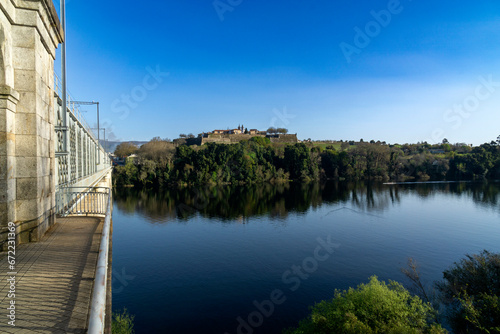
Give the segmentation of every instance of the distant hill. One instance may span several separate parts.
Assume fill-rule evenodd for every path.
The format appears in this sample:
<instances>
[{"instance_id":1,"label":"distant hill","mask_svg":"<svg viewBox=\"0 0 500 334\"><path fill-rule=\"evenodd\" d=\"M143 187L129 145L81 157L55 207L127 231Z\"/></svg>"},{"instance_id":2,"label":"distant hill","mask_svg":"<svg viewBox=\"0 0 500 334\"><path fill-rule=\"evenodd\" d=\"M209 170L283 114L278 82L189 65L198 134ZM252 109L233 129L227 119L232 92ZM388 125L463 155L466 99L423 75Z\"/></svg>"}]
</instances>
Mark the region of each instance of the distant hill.
<instances>
[{"instance_id":1,"label":"distant hill","mask_svg":"<svg viewBox=\"0 0 500 334\"><path fill-rule=\"evenodd\" d=\"M107 141L105 142L104 140L100 140L101 145L105 148L107 152L112 153L114 152L116 148L122 141ZM146 141L130 141L133 144L139 147L148 142ZM129 141L127 141L123 141L124 142L129 142Z\"/></svg>"}]
</instances>

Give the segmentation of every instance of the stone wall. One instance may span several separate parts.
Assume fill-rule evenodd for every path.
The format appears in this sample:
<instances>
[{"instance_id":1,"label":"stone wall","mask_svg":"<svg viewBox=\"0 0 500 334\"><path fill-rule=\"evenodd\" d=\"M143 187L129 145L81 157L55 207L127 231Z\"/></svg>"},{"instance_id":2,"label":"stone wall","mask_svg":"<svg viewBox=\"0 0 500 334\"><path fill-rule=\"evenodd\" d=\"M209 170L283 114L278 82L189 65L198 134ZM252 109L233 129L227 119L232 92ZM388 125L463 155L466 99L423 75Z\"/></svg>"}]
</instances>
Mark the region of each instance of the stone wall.
<instances>
[{"instance_id":1,"label":"stone wall","mask_svg":"<svg viewBox=\"0 0 500 334\"><path fill-rule=\"evenodd\" d=\"M243 140L248 140L253 137L268 137L272 143L297 143L297 134L284 134L270 135L252 134L254 135L246 134L209 134L208 137L196 138L199 142L195 144L201 145L212 142L226 144L237 143Z\"/></svg>"},{"instance_id":2,"label":"stone wall","mask_svg":"<svg viewBox=\"0 0 500 334\"><path fill-rule=\"evenodd\" d=\"M7 238L6 229L8 222L15 222L17 226L17 242L27 242L38 240L54 222L55 194L55 162L54 95L54 64L56 48L62 41L62 31L52 0L17 0L15 1L0 1L0 245L5 246L3 241Z\"/></svg>"},{"instance_id":3,"label":"stone wall","mask_svg":"<svg viewBox=\"0 0 500 334\"><path fill-rule=\"evenodd\" d=\"M297 134L279 134L277 135L272 135L268 136L268 137L272 143L296 143L298 142L297 138Z\"/></svg>"}]
</instances>

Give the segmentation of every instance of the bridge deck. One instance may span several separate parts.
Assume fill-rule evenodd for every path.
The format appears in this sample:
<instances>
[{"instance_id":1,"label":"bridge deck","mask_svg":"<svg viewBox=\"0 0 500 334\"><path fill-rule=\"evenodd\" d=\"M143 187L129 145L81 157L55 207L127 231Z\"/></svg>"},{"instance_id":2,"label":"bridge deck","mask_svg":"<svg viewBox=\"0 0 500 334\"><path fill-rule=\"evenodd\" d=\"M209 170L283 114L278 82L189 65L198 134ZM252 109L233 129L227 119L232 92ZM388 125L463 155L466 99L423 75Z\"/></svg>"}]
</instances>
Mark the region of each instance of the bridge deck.
<instances>
[{"instance_id":1,"label":"bridge deck","mask_svg":"<svg viewBox=\"0 0 500 334\"><path fill-rule=\"evenodd\" d=\"M16 286L15 297L16 314L15 328L8 324L8 318L4 315L0 323L0 333L86 333L89 310L103 223L103 218L71 217L69 218L59 218L53 228L44 236L40 242L20 245L16 249ZM0 309L5 310L1 313L6 315L10 300L7 296L9 292L7 258L5 253L0 255L1 266L0 279Z\"/></svg>"}]
</instances>

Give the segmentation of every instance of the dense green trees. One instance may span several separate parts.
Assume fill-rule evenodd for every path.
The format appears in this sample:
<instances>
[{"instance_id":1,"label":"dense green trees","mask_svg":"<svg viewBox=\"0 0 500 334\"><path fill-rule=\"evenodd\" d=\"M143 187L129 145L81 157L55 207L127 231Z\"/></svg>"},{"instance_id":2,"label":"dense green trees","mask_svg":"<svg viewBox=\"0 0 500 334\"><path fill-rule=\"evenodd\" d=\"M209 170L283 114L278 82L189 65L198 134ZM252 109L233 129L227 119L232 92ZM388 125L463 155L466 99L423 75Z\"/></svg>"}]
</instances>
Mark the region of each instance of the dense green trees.
<instances>
[{"instance_id":1,"label":"dense green trees","mask_svg":"<svg viewBox=\"0 0 500 334\"><path fill-rule=\"evenodd\" d=\"M336 291L333 299L329 301L323 301L313 306L311 315L300 323L297 329L284 331L288 334L327 334L336 333L355 334L418 333L448 333L441 326L433 323L434 311L430 305L425 303L418 296L413 296L400 284L392 281L388 284L379 281L376 277L372 277L369 283L359 285L357 289L350 289L346 291Z\"/></svg>"},{"instance_id":2,"label":"dense green trees","mask_svg":"<svg viewBox=\"0 0 500 334\"><path fill-rule=\"evenodd\" d=\"M284 152L284 161L286 168L290 173L290 177L293 179L300 179L307 180L311 174L311 156L309 148L305 144L301 143L299 144L286 146Z\"/></svg>"},{"instance_id":3,"label":"dense green trees","mask_svg":"<svg viewBox=\"0 0 500 334\"><path fill-rule=\"evenodd\" d=\"M380 142L344 142L338 147L331 145L324 147L312 143L282 144L271 144L269 139L264 137L255 137L250 140L230 145L209 143L201 147L181 145L157 138L142 146L137 152L139 157L136 161L115 169L115 179L117 184L143 185L190 184L231 184L270 182L280 182L290 180L306 181L324 179L330 179L398 181L413 180L421 181L434 180L475 180L500 178L500 146L496 141L473 148L466 145L444 143L432 146L426 143L398 145L386 145Z\"/></svg>"},{"instance_id":4,"label":"dense green trees","mask_svg":"<svg viewBox=\"0 0 500 334\"><path fill-rule=\"evenodd\" d=\"M128 142L123 142L118 145L115 150L114 153L117 157L126 157L136 153L138 149L138 147L132 143Z\"/></svg>"},{"instance_id":5,"label":"dense green trees","mask_svg":"<svg viewBox=\"0 0 500 334\"><path fill-rule=\"evenodd\" d=\"M447 316L450 324L455 334L468 333L472 334L481 333L500 333L500 254L491 253L483 250L480 254L468 255L458 263L448 270L444 271L444 281L437 284L442 295L444 303L448 306L448 312Z\"/></svg>"},{"instance_id":6,"label":"dense green trees","mask_svg":"<svg viewBox=\"0 0 500 334\"><path fill-rule=\"evenodd\" d=\"M447 322L454 334L487 334L500 333L500 254L484 251L478 254L469 255L443 272L444 280L435 284L439 293L432 298L434 310L430 303L425 303L417 296L413 296L397 282L386 284L373 276L368 284L361 284L358 288L340 292L336 291L333 299L329 301L322 301L311 308L311 315L300 322L297 328L286 330L284 334L377 333L448 333L437 321L441 312L446 316ZM410 270L404 272L428 299L414 262L410 261Z\"/></svg>"}]
</instances>

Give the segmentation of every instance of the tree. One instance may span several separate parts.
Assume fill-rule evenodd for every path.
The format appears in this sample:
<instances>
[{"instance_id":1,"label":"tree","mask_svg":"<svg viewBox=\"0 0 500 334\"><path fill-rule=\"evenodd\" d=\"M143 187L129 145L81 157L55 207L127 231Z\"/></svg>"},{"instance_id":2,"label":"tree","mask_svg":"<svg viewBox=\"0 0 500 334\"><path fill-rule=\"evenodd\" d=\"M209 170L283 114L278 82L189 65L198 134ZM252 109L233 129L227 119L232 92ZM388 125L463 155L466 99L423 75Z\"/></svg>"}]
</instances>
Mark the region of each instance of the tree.
<instances>
[{"instance_id":1,"label":"tree","mask_svg":"<svg viewBox=\"0 0 500 334\"><path fill-rule=\"evenodd\" d=\"M187 138L187 135L185 134L179 134L179 138Z\"/></svg>"},{"instance_id":2,"label":"tree","mask_svg":"<svg viewBox=\"0 0 500 334\"><path fill-rule=\"evenodd\" d=\"M124 166L117 166L114 170L113 176L113 180L117 186L125 186L134 185L137 181L138 172L138 168L132 161L128 161Z\"/></svg>"},{"instance_id":3,"label":"tree","mask_svg":"<svg viewBox=\"0 0 500 334\"><path fill-rule=\"evenodd\" d=\"M114 152L114 154L118 157L126 157L136 153L138 149L138 147L132 143L130 142L121 142L116 148Z\"/></svg>"},{"instance_id":4,"label":"tree","mask_svg":"<svg viewBox=\"0 0 500 334\"><path fill-rule=\"evenodd\" d=\"M270 139L266 137L256 136L258 137L253 137L248 141L253 142L254 142L259 145L264 146L271 144L270 143Z\"/></svg>"},{"instance_id":5,"label":"tree","mask_svg":"<svg viewBox=\"0 0 500 334\"><path fill-rule=\"evenodd\" d=\"M283 134L287 134L288 133L288 129L284 128L278 128L276 129L277 133Z\"/></svg>"},{"instance_id":6,"label":"tree","mask_svg":"<svg viewBox=\"0 0 500 334\"><path fill-rule=\"evenodd\" d=\"M309 150L304 143L298 143L293 145L289 145L285 147L284 156L284 161L288 171L293 179L297 179L303 176L307 176L308 172L308 168L310 165L310 157Z\"/></svg>"},{"instance_id":7,"label":"tree","mask_svg":"<svg viewBox=\"0 0 500 334\"><path fill-rule=\"evenodd\" d=\"M448 312L447 316L450 324L455 333L459 334L464 333L500 333L500 253L491 253L485 250L478 254L468 255L459 262L454 264L450 269L443 272L444 281L437 283L437 288L442 294L443 301L448 307Z\"/></svg>"},{"instance_id":8,"label":"tree","mask_svg":"<svg viewBox=\"0 0 500 334\"><path fill-rule=\"evenodd\" d=\"M445 138L442 140L442 144L449 144L449 142L447 138Z\"/></svg>"},{"instance_id":9,"label":"tree","mask_svg":"<svg viewBox=\"0 0 500 334\"><path fill-rule=\"evenodd\" d=\"M195 138L195 136L191 133L190 132L187 136L187 138Z\"/></svg>"},{"instance_id":10,"label":"tree","mask_svg":"<svg viewBox=\"0 0 500 334\"><path fill-rule=\"evenodd\" d=\"M267 129L267 133L272 134L276 134L278 130L274 127L270 127Z\"/></svg>"},{"instance_id":11,"label":"tree","mask_svg":"<svg viewBox=\"0 0 500 334\"><path fill-rule=\"evenodd\" d=\"M353 334L370 333L374 334L391 333L430 333L434 334L447 333L441 326L432 322L434 311L428 303L424 303L419 297L411 295L401 284L392 281L388 284L379 281L374 275L368 284L361 284L355 289L351 288L347 291L335 291L335 297L329 301L323 301L312 307L312 312L309 317L301 321L297 329L291 329L283 332L289 334L323 334L338 333Z\"/></svg>"},{"instance_id":12,"label":"tree","mask_svg":"<svg viewBox=\"0 0 500 334\"><path fill-rule=\"evenodd\" d=\"M137 153L141 159L154 160L152 161L158 162L162 165L172 162L175 152L175 145L167 140L162 139L158 137L154 137L151 141L147 143L142 145L139 149Z\"/></svg>"}]
</instances>

